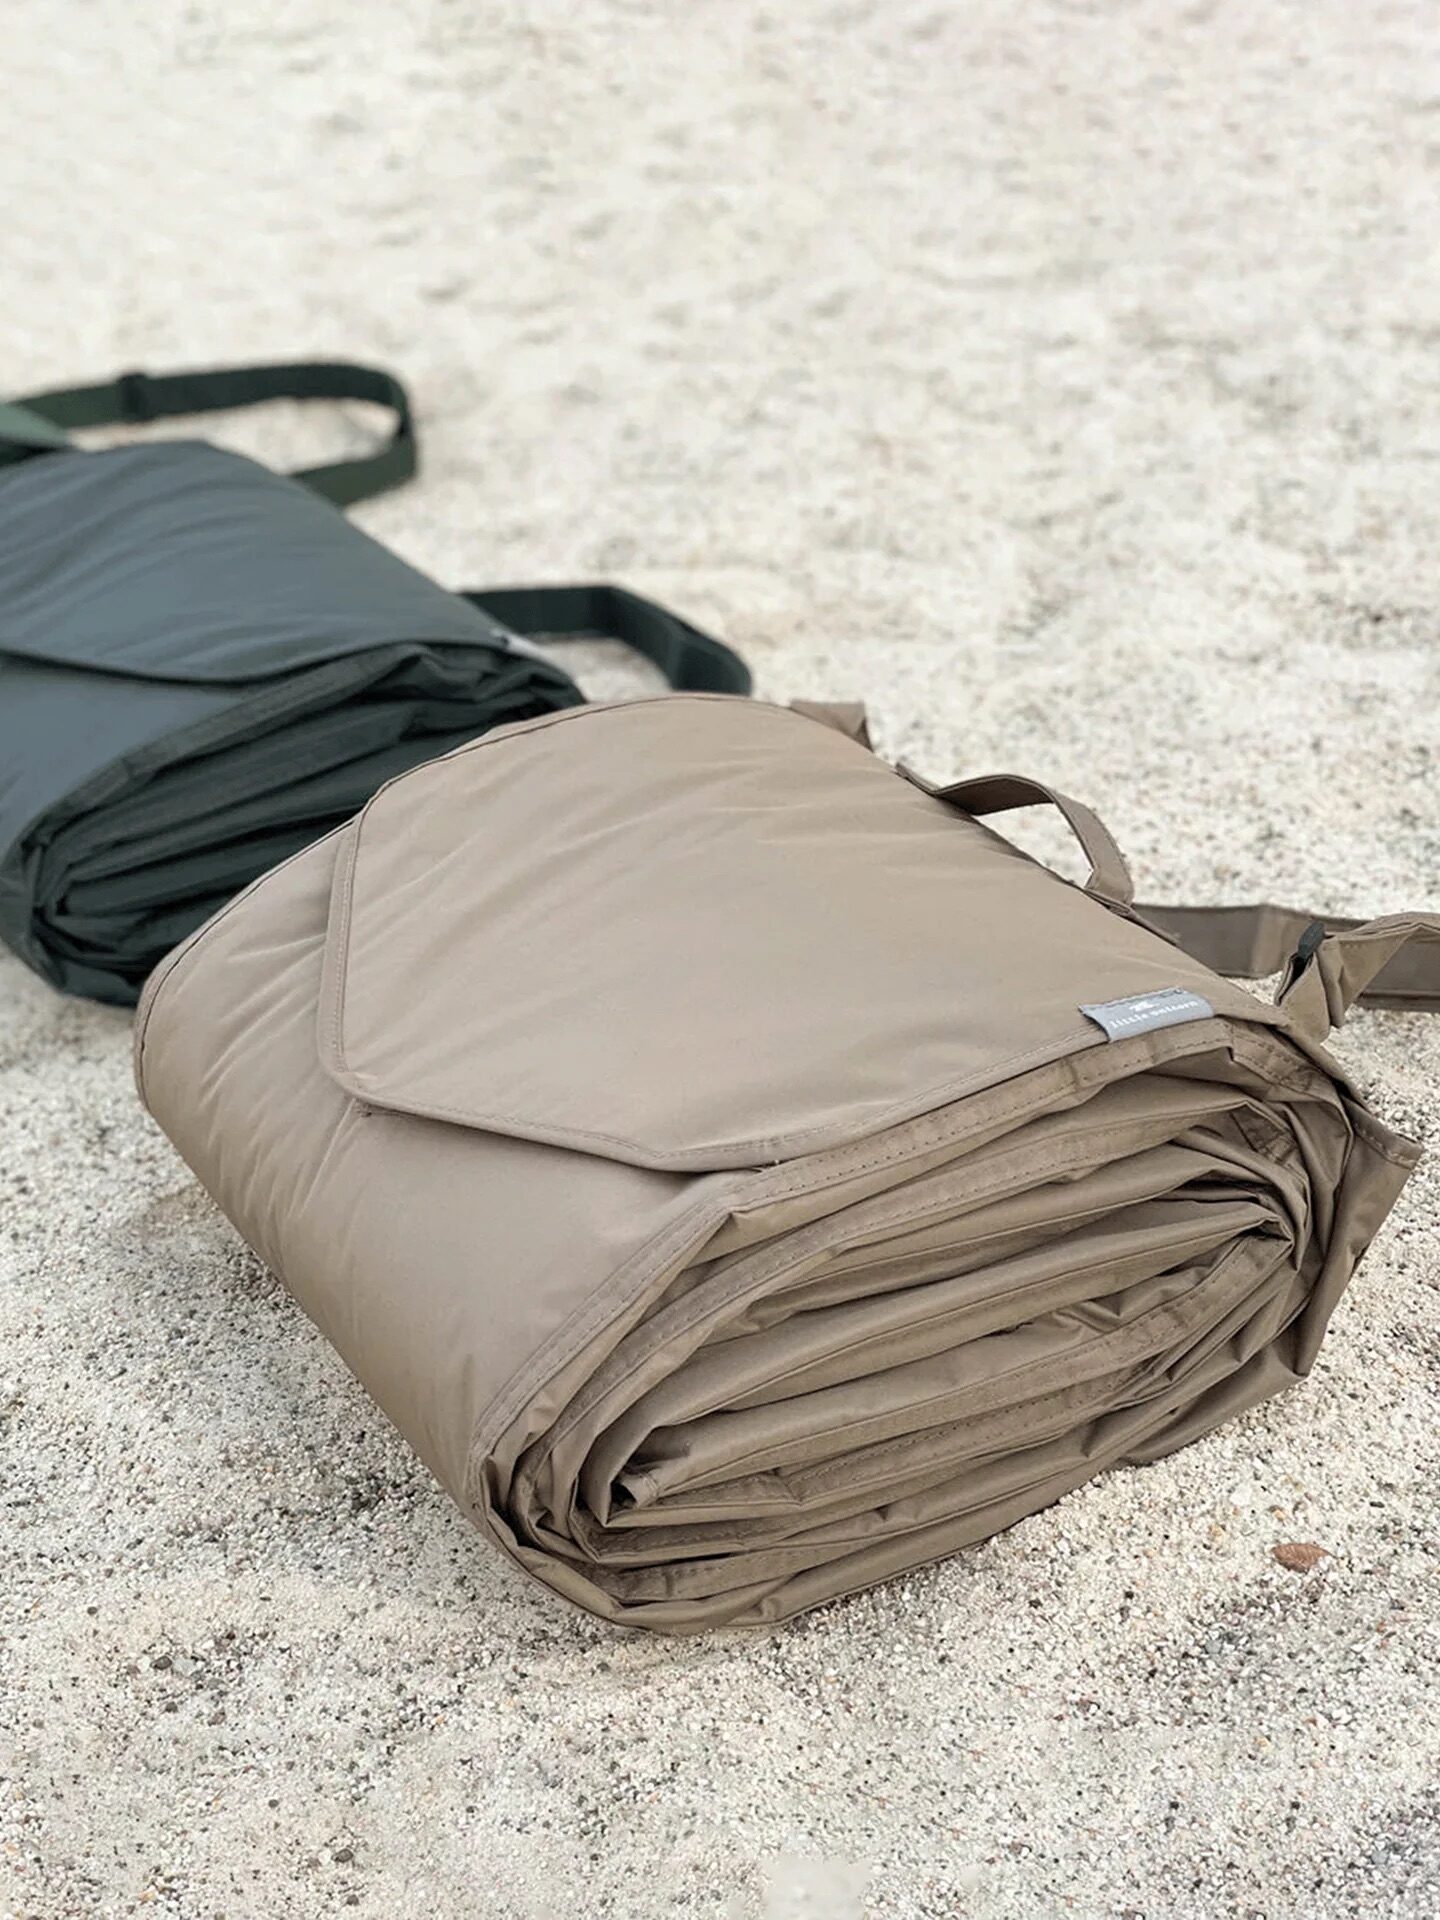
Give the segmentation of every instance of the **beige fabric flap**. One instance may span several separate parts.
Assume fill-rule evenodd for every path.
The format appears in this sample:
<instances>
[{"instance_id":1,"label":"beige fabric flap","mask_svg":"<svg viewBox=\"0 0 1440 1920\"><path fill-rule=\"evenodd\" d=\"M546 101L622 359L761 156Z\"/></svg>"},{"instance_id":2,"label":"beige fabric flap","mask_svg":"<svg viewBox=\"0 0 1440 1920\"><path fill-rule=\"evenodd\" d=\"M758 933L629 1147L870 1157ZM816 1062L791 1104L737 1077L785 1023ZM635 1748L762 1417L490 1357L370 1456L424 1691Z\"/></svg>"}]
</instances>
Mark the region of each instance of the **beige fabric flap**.
<instances>
[{"instance_id":1,"label":"beige fabric flap","mask_svg":"<svg viewBox=\"0 0 1440 1920\"><path fill-rule=\"evenodd\" d=\"M392 784L362 814L338 865L319 1030L322 1059L338 1081L365 1102L652 1166L699 1170L784 1160L853 1139L1044 1062L1106 1042L1080 1005L1169 987L1194 988L1222 1013L1264 1022L1275 1013L1033 862L961 811L924 793L834 730L786 709L701 696L670 702L661 759L647 702L581 709L487 737Z\"/></svg>"}]
</instances>

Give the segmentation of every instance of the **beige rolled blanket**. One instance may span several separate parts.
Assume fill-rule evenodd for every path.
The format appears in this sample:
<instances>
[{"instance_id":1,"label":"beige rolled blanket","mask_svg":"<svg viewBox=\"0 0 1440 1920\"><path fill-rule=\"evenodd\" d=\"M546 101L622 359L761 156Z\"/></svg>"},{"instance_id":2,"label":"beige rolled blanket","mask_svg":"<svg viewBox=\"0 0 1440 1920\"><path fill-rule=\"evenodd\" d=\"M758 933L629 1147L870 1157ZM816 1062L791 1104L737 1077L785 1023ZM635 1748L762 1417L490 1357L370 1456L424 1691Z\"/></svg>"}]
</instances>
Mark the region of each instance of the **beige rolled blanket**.
<instances>
[{"instance_id":1,"label":"beige rolled blanket","mask_svg":"<svg viewBox=\"0 0 1440 1920\"><path fill-rule=\"evenodd\" d=\"M137 1076L148 1107L244 1238L277 1273L465 1511L521 1568L609 1620L673 1632L775 1620L959 1549L1046 1505L1110 1465L1156 1458L1306 1373L1338 1297L1415 1161L1417 1149L1374 1119L1319 1040L1360 989L1392 1004L1427 1004L1440 945L1440 921L1414 916L1305 940L1278 1006L1262 1002L1135 918L1123 861L1089 810L1023 780L997 778L932 792L815 715L716 695L574 708L492 734L391 782L353 822L258 881L160 966L137 1025ZM1093 861L1086 888L1065 881L1000 838L984 817L1048 797L1062 806ZM1175 928L1188 945L1257 968L1291 921L1269 908L1239 927L1220 913Z\"/></svg>"}]
</instances>

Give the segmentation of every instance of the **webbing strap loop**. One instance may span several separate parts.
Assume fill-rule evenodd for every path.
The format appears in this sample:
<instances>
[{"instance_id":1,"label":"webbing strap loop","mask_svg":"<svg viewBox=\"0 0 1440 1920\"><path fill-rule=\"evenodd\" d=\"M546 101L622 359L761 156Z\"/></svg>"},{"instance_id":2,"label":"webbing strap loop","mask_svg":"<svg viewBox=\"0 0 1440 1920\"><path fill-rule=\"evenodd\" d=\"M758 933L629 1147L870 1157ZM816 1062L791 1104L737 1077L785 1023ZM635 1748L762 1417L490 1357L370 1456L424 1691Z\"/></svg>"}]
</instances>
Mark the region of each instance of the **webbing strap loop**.
<instances>
[{"instance_id":1,"label":"webbing strap loop","mask_svg":"<svg viewBox=\"0 0 1440 1920\"><path fill-rule=\"evenodd\" d=\"M1366 922L1314 914L1263 903L1234 906L1132 905L1129 872L1113 837L1088 807L1020 775L988 776L936 788L902 764L897 770L929 793L976 816L1047 801L1060 808L1092 863L1085 890L1103 904L1143 924L1219 974L1247 979L1283 973L1276 999L1302 1033L1318 1042L1340 1025L1351 1006L1440 1013L1440 913L1401 913Z\"/></svg>"},{"instance_id":2,"label":"webbing strap loop","mask_svg":"<svg viewBox=\"0 0 1440 1920\"><path fill-rule=\"evenodd\" d=\"M371 402L391 408L396 421L388 441L374 454L300 470L293 477L337 505L345 506L397 486L413 476L417 466L416 434L408 396L400 381L384 370L350 363L307 362L214 369L159 376L133 370L107 382L23 396L13 405L63 431L121 424L145 424L156 419L227 410L279 399ZM0 416L0 440L5 436Z\"/></svg>"},{"instance_id":3,"label":"webbing strap loop","mask_svg":"<svg viewBox=\"0 0 1440 1920\"><path fill-rule=\"evenodd\" d=\"M1284 973L1276 998L1306 1032L1318 1039L1341 1022L1352 1005L1416 1012L1440 1012L1440 915L1424 913L1397 914L1365 923L1262 903L1237 906L1196 907L1144 904L1135 908L1136 916L1217 972L1245 978Z\"/></svg>"},{"instance_id":4,"label":"webbing strap loop","mask_svg":"<svg viewBox=\"0 0 1440 1920\"><path fill-rule=\"evenodd\" d=\"M1276 997L1303 1030L1318 1039L1342 1023L1350 1007L1357 1003L1405 1008L1414 1011L1440 1011L1440 915L1414 913L1386 916L1356 927L1326 932L1308 953L1298 947Z\"/></svg>"},{"instance_id":5,"label":"webbing strap loop","mask_svg":"<svg viewBox=\"0 0 1440 1920\"><path fill-rule=\"evenodd\" d=\"M558 640L593 638L617 639L653 662L676 690L748 695L752 677L744 661L731 648L664 608L625 589L605 583L587 584L469 590L463 596L515 634Z\"/></svg>"},{"instance_id":6,"label":"webbing strap loop","mask_svg":"<svg viewBox=\"0 0 1440 1920\"><path fill-rule=\"evenodd\" d=\"M976 777L937 787L921 779L903 764L897 770L933 796L975 817L1043 804L1054 805L1071 828L1091 866L1083 890L1107 907L1128 917L1134 886L1125 861L1112 835L1092 809L1046 785L1023 776L1003 774Z\"/></svg>"}]
</instances>

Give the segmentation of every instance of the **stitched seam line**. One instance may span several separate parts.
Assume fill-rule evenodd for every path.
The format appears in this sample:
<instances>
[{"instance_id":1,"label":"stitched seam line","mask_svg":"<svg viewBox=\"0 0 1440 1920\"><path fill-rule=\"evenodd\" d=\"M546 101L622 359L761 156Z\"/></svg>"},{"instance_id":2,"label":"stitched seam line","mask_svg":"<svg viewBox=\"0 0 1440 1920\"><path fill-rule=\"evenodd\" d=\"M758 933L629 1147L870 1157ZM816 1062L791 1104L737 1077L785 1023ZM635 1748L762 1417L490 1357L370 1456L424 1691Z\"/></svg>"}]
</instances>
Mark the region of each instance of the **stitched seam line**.
<instances>
[{"instance_id":1,"label":"stitched seam line","mask_svg":"<svg viewBox=\"0 0 1440 1920\"><path fill-rule=\"evenodd\" d=\"M1183 1302L1168 1301L1150 1309L1126 1330L1131 1336L1139 1332L1151 1316L1166 1313L1179 1313L1203 1288L1221 1291L1220 1282L1228 1276L1225 1269L1245 1256L1248 1244L1240 1244L1227 1251L1204 1282ZM933 1427L863 1444L887 1448L887 1473L876 1476L872 1484L880 1488L887 1482L890 1464L903 1462L910 1455L926 1448L937 1428ZM1142 1370L1155 1360L1158 1349L1121 1359L1108 1373L1121 1374ZM1062 1366L1061 1358L1045 1356L1001 1377L1012 1380L1023 1378L1026 1372L1045 1365ZM1085 1352L1100 1340L1122 1337L1111 1332L1095 1335L1065 1356L1063 1364L1068 1365L1077 1353ZM830 1461L814 1462L809 1470L823 1476L827 1469L836 1474L843 1470L844 1462ZM1077 1391L1109 1376L1101 1373L1076 1384ZM1025 1396L1018 1405L1049 1397L1043 1387L1039 1393ZM1188 1325L1183 1324L1174 1330L1178 1333L1188 1332ZM1007 1410L1004 1405L990 1410L1000 1414Z\"/></svg>"},{"instance_id":2,"label":"stitched seam line","mask_svg":"<svg viewBox=\"0 0 1440 1920\"><path fill-rule=\"evenodd\" d=\"M803 1247L783 1253L777 1249L769 1261L757 1258L733 1276L730 1288L721 1297L691 1303L691 1312L671 1323L668 1338L686 1335L708 1319L717 1318L738 1301L761 1291L772 1281L803 1265L810 1248ZM980 1206L1015 1179L1023 1180L1038 1162L1047 1170L1053 1168L1062 1173L1084 1165L1094 1151L1127 1130L1123 1121L1090 1128L1064 1152L1033 1149L1027 1154L1000 1166L968 1196ZM914 1227L944 1216L944 1203L938 1202L913 1211L906 1206L903 1194L896 1194L865 1221L855 1237L829 1241L822 1250L841 1252L864 1236L900 1225ZM547 1453L557 1450L593 1409L599 1396L578 1399L569 1411L571 1416L550 1435ZM627 1371L605 1389L605 1396L625 1386L646 1364L649 1355L641 1355ZM809 1233L826 1224L813 1222Z\"/></svg>"},{"instance_id":3,"label":"stitched seam line","mask_svg":"<svg viewBox=\"0 0 1440 1920\"><path fill-rule=\"evenodd\" d=\"M817 1366L848 1358L872 1344L876 1335L855 1337L843 1345L829 1350L817 1360L794 1364L782 1371L765 1376L746 1389L747 1395L760 1387L774 1387L802 1375ZM998 1296L991 1292L977 1301L937 1308L908 1322L903 1332L919 1331L944 1322L975 1308L991 1304ZM1022 1305L1028 1297L1054 1284L1056 1275L1048 1274L1005 1293L1007 1304ZM1095 1253L1068 1271L1077 1276L1106 1265L1113 1256ZM1152 1250L1170 1254L1178 1244L1182 1248L1195 1238L1194 1230L1187 1228L1184 1233L1172 1232L1170 1243ZM724 1401L714 1401L685 1417L693 1420L728 1409ZM1214 1245L1213 1235L1196 1251L1203 1252ZM916 1358L935 1357L927 1354Z\"/></svg>"},{"instance_id":4,"label":"stitched seam line","mask_svg":"<svg viewBox=\"0 0 1440 1920\"><path fill-rule=\"evenodd\" d=\"M182 962L186 961L249 896L270 880L330 841L347 832L353 823L347 822L293 854L255 879L182 942L160 962L147 981L137 1008L137 1026L134 1047L135 1071L138 1088L144 1101L144 1052L151 1020L162 991Z\"/></svg>"},{"instance_id":5,"label":"stitched seam line","mask_svg":"<svg viewBox=\"0 0 1440 1920\"><path fill-rule=\"evenodd\" d=\"M671 1235L653 1244L652 1262L633 1271L629 1291L624 1293L626 1268L644 1260L644 1250L601 1283L593 1293L496 1394L474 1428L469 1479L476 1477L495 1441L521 1411L537 1386L569 1363L598 1328L622 1315L663 1268L673 1243L706 1216L702 1199ZM918 1117L904 1137L877 1153L869 1140L834 1149L814 1161L786 1169L783 1179L768 1179L763 1173L747 1172L731 1178L714 1202L714 1227L723 1223L750 1187L751 1205L768 1205L913 1158L935 1147L964 1140L963 1109L949 1108ZM1122 1078L1117 1057L1104 1048L1065 1057L1067 1072L1081 1088L1109 1085ZM1045 1094L1029 1087L995 1099L985 1118L996 1126L1044 1110ZM1160 1042L1160 1064L1187 1051L1184 1043ZM785 1257L778 1255L771 1276L784 1271Z\"/></svg>"},{"instance_id":6,"label":"stitched seam line","mask_svg":"<svg viewBox=\"0 0 1440 1920\"><path fill-rule=\"evenodd\" d=\"M633 1139L597 1131L544 1126L522 1116L426 1103L397 1104L398 1111L477 1128L498 1130L565 1147L583 1149L597 1144L620 1150L628 1161L662 1170L677 1166L697 1173L724 1171L696 1158L708 1154L751 1154L761 1159L805 1141L862 1126L866 1134L885 1130L934 1107L949 1105L1032 1066L1040 1065L1104 1043L1104 1036L1086 1029L1066 1033L1059 1039L1003 1059L966 1078L944 1082L910 1095L870 1116L841 1117L834 1122L769 1137L733 1142L709 1142L690 1148L658 1150ZM384 1106L394 1097L377 1090L373 1078L342 1066L338 1076L352 1091ZM344 986L337 993L337 1017L331 1044L339 1046L338 1014Z\"/></svg>"},{"instance_id":7,"label":"stitched seam line","mask_svg":"<svg viewBox=\"0 0 1440 1920\"><path fill-rule=\"evenodd\" d=\"M838 1148L798 1169L787 1167L783 1178L768 1181L764 1175L751 1171L731 1180L720 1198L716 1226L733 1210L733 1197L743 1199L749 1186L751 1206L768 1205L915 1157L936 1146L964 1139L965 1126L946 1125L948 1109L917 1117L908 1137L877 1153L868 1141ZM664 1247L658 1247L652 1267L635 1275L632 1292L617 1300L613 1290L622 1285L625 1268L610 1276L496 1395L476 1426L475 1449L487 1454L493 1441L519 1412L537 1384L568 1363L606 1315L618 1318L664 1263ZM1088 1081L1100 1087L1124 1076L1103 1070L1120 1064L1116 1056L1100 1048L1065 1058L1070 1077L1083 1089ZM1044 1096L1027 1089L996 1098L986 1118L999 1125L1040 1109ZM1177 1041L1161 1045L1162 1061L1186 1051ZM551 1364L549 1358L573 1332L574 1346ZM703 1206L697 1205L696 1218L703 1216Z\"/></svg>"},{"instance_id":8,"label":"stitched seam line","mask_svg":"<svg viewBox=\"0 0 1440 1920\"><path fill-rule=\"evenodd\" d=\"M981 1385L986 1392L998 1385L1012 1386L1046 1376L1047 1371L1068 1370L1076 1360L1112 1341L1119 1350L1112 1371L1119 1372L1154 1355L1147 1343L1151 1321L1176 1321L1173 1332L1186 1331L1184 1308L1206 1289L1204 1282L1185 1301L1165 1301L1149 1309L1122 1330L1109 1329L1089 1335L1062 1355L1047 1354L988 1376ZM840 1439L886 1416L870 1413L826 1431L825 1439ZM959 1390L951 1387L911 1404L905 1411L916 1414L947 1401ZM1228 1253L1207 1280L1218 1283L1231 1259L1244 1251L1239 1245ZM904 1444L923 1445L932 1429L927 1428L918 1433L892 1436ZM765 1451L736 1465L746 1472L774 1470L755 1466L752 1460L765 1460ZM1021 1397L1027 1400L1044 1396L1044 1388ZM770 1453L784 1448L784 1441L771 1447ZM887 1444L883 1436L874 1442L858 1444Z\"/></svg>"}]
</instances>

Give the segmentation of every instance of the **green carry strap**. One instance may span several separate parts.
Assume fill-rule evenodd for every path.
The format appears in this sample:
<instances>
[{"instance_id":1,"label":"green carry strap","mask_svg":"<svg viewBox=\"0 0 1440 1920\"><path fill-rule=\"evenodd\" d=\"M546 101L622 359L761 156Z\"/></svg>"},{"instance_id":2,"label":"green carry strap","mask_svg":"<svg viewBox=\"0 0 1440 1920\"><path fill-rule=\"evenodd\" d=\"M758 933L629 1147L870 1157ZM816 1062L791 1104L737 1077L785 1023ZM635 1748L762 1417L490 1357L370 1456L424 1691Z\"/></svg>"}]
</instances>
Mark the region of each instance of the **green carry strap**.
<instances>
[{"instance_id":1,"label":"green carry strap","mask_svg":"<svg viewBox=\"0 0 1440 1920\"><path fill-rule=\"evenodd\" d=\"M342 507L397 486L413 476L417 467L416 437L408 395L399 381L383 370L347 363L314 362L219 369L157 376L135 371L96 385L43 392L0 406L0 463L66 447L68 431L233 409L279 399L371 402L391 408L397 421L388 442L372 456L297 471L292 477ZM559 639L597 637L621 640L655 663L676 689L748 695L752 683L747 666L729 647L652 602L608 584L484 590L462 595L515 633Z\"/></svg>"},{"instance_id":2,"label":"green carry strap","mask_svg":"<svg viewBox=\"0 0 1440 1920\"><path fill-rule=\"evenodd\" d=\"M676 690L747 695L751 689L751 675L743 660L729 647L664 608L622 588L600 582L591 584L470 590L461 595L515 634L559 640L595 638L619 640L654 663Z\"/></svg>"},{"instance_id":3,"label":"green carry strap","mask_svg":"<svg viewBox=\"0 0 1440 1920\"><path fill-rule=\"evenodd\" d=\"M297 471L292 477L341 507L396 487L413 476L417 466L416 439L408 395L398 379L383 370L349 363L309 362L218 369L163 375L132 372L99 384L29 395L0 408L0 462L64 446L67 431L228 410L280 399L371 402L392 409L397 421L387 442L372 455Z\"/></svg>"}]
</instances>

